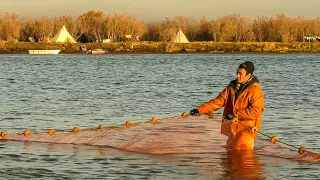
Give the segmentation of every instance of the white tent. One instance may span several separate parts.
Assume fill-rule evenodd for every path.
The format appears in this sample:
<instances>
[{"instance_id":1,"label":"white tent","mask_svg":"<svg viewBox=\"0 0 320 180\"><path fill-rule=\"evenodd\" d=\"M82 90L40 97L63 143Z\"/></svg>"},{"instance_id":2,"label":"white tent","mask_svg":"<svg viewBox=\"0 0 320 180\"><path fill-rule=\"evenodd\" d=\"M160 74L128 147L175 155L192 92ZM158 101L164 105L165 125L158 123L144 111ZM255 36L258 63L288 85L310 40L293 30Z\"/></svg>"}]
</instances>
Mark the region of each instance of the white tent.
<instances>
[{"instance_id":1,"label":"white tent","mask_svg":"<svg viewBox=\"0 0 320 180\"><path fill-rule=\"evenodd\" d=\"M185 35L180 28L178 29L173 42L178 43L189 43L189 41L186 37Z\"/></svg>"},{"instance_id":2,"label":"white tent","mask_svg":"<svg viewBox=\"0 0 320 180\"><path fill-rule=\"evenodd\" d=\"M63 24L63 26L57 34L53 37L52 41L54 42L58 42L65 43L65 42L76 43L75 39L73 38L67 30L65 26Z\"/></svg>"}]
</instances>

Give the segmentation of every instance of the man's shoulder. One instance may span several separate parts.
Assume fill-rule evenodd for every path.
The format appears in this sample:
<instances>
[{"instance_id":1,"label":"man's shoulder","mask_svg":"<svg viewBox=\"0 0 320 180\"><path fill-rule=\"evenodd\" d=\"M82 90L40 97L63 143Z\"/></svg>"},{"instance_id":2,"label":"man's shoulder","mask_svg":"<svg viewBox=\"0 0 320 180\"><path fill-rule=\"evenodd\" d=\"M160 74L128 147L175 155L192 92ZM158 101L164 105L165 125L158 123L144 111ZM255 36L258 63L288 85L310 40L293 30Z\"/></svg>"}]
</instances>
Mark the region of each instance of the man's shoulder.
<instances>
[{"instance_id":1,"label":"man's shoulder","mask_svg":"<svg viewBox=\"0 0 320 180\"><path fill-rule=\"evenodd\" d=\"M237 82L237 80L233 80L227 85L230 86L236 86Z\"/></svg>"},{"instance_id":2,"label":"man's shoulder","mask_svg":"<svg viewBox=\"0 0 320 180\"><path fill-rule=\"evenodd\" d=\"M257 82L256 82L252 84L250 88L250 90L255 92L260 91L262 92L262 89L259 83Z\"/></svg>"},{"instance_id":3,"label":"man's shoulder","mask_svg":"<svg viewBox=\"0 0 320 180\"><path fill-rule=\"evenodd\" d=\"M254 76L251 81L250 87L251 86L253 88L261 88L261 86L260 86L258 78L255 76Z\"/></svg>"},{"instance_id":4,"label":"man's shoulder","mask_svg":"<svg viewBox=\"0 0 320 180\"><path fill-rule=\"evenodd\" d=\"M252 85L252 87L261 87L259 83L258 82L254 82Z\"/></svg>"}]
</instances>

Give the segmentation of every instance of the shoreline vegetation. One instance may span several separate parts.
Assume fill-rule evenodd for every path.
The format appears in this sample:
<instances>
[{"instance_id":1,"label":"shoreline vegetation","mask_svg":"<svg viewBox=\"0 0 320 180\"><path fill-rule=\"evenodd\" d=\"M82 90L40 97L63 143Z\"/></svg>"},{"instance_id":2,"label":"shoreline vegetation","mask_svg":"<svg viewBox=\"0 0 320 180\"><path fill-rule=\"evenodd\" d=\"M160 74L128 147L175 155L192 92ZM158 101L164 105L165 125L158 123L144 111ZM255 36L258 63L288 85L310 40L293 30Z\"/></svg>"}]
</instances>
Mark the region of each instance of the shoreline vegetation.
<instances>
[{"instance_id":1,"label":"shoreline vegetation","mask_svg":"<svg viewBox=\"0 0 320 180\"><path fill-rule=\"evenodd\" d=\"M35 42L4 42L4 41L0 43L0 54L28 54L28 50L44 50L59 49L61 50L60 54L85 53L85 51L81 51L81 46L85 46L87 50L100 49L105 50L107 54L128 53L218 53L216 54L223 53L320 53L320 43L300 42L291 43L271 42L193 42L182 44L170 42L150 42L146 41L136 42L125 42L103 43L57 43Z\"/></svg>"},{"instance_id":2,"label":"shoreline vegetation","mask_svg":"<svg viewBox=\"0 0 320 180\"><path fill-rule=\"evenodd\" d=\"M106 14L101 11L91 10L77 16L65 15L52 18L42 17L38 19L29 18L24 19L13 13L6 12L0 16L0 54L7 54L28 53L29 50L48 50L59 49L61 54L72 53L86 53L80 50L81 45L85 45L87 50L100 49L104 50L108 53L315 53L320 52L320 18L307 19L302 16L294 17L289 17L284 14L277 14L269 16L265 16L249 17L236 14L218 17L212 20L204 18L198 20L180 16L170 18L166 17L162 22L145 23L139 19L139 16L115 13L111 14ZM64 39L56 39L61 35ZM77 43L71 43L70 39ZM61 34L63 28L64 35ZM70 38L67 38L66 33Z\"/></svg>"}]
</instances>

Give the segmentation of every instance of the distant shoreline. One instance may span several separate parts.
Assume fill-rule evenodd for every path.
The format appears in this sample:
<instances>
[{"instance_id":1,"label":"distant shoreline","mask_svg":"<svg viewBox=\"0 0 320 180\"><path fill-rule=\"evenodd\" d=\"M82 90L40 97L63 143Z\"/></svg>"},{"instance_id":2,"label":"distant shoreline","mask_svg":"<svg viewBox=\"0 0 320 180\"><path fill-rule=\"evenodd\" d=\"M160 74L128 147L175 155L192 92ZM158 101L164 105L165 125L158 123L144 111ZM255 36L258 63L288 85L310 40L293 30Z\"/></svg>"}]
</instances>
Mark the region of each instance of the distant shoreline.
<instances>
[{"instance_id":1,"label":"distant shoreline","mask_svg":"<svg viewBox=\"0 0 320 180\"><path fill-rule=\"evenodd\" d=\"M184 54L188 55L197 54L202 55L200 54L224 55L234 55L251 54L264 55L262 54L268 55L272 55L272 54L276 55L285 54L320 54L320 52L107 52L104 54L101 55L124 55L128 54L128 55L132 54L133 55L137 55L142 54L140 55L155 54L160 54L158 55L165 54L163 55L167 54L170 55L170 54L174 55L175 54ZM62 52L57 55L92 55L85 52ZM0 55L25 55L30 53L27 52L1 52L0 50ZM29 54L31 55L36 55L38 54ZM99 55L97 56L102 56L100 55Z\"/></svg>"},{"instance_id":2,"label":"distant shoreline","mask_svg":"<svg viewBox=\"0 0 320 180\"><path fill-rule=\"evenodd\" d=\"M41 42L37 43L25 42L0 42L0 54L29 54L28 50L42 50L59 49L61 50L60 54L86 54L86 51L81 51L81 47L85 46L87 50L98 49L102 49L106 51L106 54L178 54L176 53L183 54L315 54L320 53L320 43L300 42L289 43L267 42L193 42L185 44L180 44L169 42L151 42L144 41L140 42L127 42L105 43L88 43L84 44L80 43L47 43Z\"/></svg>"}]
</instances>

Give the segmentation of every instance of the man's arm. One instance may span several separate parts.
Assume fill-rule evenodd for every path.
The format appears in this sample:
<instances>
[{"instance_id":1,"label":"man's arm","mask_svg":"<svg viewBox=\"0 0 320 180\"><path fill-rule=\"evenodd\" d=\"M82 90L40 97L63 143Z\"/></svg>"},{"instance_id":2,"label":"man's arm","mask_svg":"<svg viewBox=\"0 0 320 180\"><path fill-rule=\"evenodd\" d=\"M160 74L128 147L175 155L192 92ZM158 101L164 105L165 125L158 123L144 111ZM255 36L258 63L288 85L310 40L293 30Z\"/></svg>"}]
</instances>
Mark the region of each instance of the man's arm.
<instances>
[{"instance_id":1,"label":"man's arm","mask_svg":"<svg viewBox=\"0 0 320 180\"><path fill-rule=\"evenodd\" d=\"M225 106L225 102L227 99L228 87L226 87L223 91L219 93L219 95L215 98L205 103L201 106L198 106L197 109L198 110L200 114L209 113L207 112L215 111Z\"/></svg>"}]
</instances>

